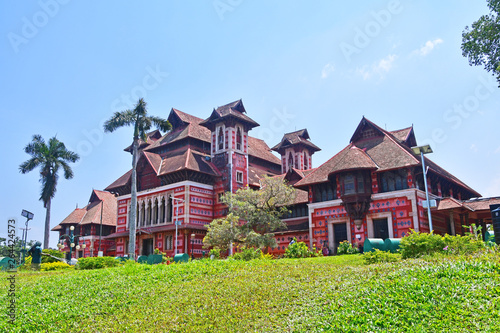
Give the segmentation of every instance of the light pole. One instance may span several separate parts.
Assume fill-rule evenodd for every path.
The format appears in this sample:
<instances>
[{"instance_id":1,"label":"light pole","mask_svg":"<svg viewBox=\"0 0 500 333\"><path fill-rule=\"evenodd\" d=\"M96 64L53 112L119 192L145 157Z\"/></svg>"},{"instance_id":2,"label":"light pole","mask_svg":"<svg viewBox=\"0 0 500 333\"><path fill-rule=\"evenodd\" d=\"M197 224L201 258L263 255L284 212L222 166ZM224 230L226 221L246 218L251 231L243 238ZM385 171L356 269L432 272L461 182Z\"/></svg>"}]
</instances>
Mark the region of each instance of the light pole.
<instances>
[{"instance_id":1,"label":"light pole","mask_svg":"<svg viewBox=\"0 0 500 333\"><path fill-rule=\"evenodd\" d=\"M32 220L34 216L34 214L30 212L23 209L21 214L22 216L27 218L26 222L25 223L25 227L23 231L23 239L22 258L22 264L24 264L25 260L25 256L27 239L28 229L29 231L28 224L29 220Z\"/></svg>"},{"instance_id":2,"label":"light pole","mask_svg":"<svg viewBox=\"0 0 500 333\"><path fill-rule=\"evenodd\" d=\"M83 243L81 247L78 243L75 247L75 239L79 244L79 239L82 235L74 235L74 226L70 226L70 235L65 234L60 237L60 240L64 239L68 242L69 246L69 258L70 262L72 258L72 250L74 246L77 251L81 248L85 249L87 244ZM58 246L60 249L64 247L63 245L59 243Z\"/></svg>"},{"instance_id":3,"label":"light pole","mask_svg":"<svg viewBox=\"0 0 500 333\"><path fill-rule=\"evenodd\" d=\"M415 154L419 154L421 155L421 159L425 189L427 205L427 209L429 225L429 231L432 232L433 230L431 211L431 209L428 190L427 179L424 157L424 154L432 153L433 152L430 146L431 145L426 145L422 146L415 146L411 148Z\"/></svg>"},{"instance_id":4,"label":"light pole","mask_svg":"<svg viewBox=\"0 0 500 333\"><path fill-rule=\"evenodd\" d=\"M191 235L191 259L194 260L194 253L193 255L194 248L194 244L195 236L196 236L193 232Z\"/></svg>"},{"instance_id":5,"label":"light pole","mask_svg":"<svg viewBox=\"0 0 500 333\"><path fill-rule=\"evenodd\" d=\"M185 200L178 198L173 197L175 196L171 196L173 203L175 214L175 246L174 255L177 254L177 250L178 230L178 226L181 224L178 220L178 203L184 203L185 201Z\"/></svg>"}]
</instances>

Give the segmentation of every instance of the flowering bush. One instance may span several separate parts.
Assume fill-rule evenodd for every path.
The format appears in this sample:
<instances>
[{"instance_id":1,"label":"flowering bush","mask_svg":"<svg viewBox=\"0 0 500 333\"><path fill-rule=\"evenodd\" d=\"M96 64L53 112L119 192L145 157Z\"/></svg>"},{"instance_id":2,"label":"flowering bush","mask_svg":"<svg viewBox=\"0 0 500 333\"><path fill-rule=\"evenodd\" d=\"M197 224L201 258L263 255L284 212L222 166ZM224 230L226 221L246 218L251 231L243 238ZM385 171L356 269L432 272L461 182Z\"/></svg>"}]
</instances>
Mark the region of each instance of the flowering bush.
<instances>
[{"instance_id":1,"label":"flowering bush","mask_svg":"<svg viewBox=\"0 0 500 333\"><path fill-rule=\"evenodd\" d=\"M315 257L322 256L322 255L321 251L317 250L314 244L313 246L313 250L309 250L308 246L303 242L297 242L296 238L294 238L292 242L287 248L285 251L284 257L287 258L300 258Z\"/></svg>"},{"instance_id":2,"label":"flowering bush","mask_svg":"<svg viewBox=\"0 0 500 333\"><path fill-rule=\"evenodd\" d=\"M339 243L339 247L337 249L337 253L338 255L349 254L354 254L359 253L359 249L356 247L355 247L350 243L346 240Z\"/></svg>"},{"instance_id":3,"label":"flowering bush","mask_svg":"<svg viewBox=\"0 0 500 333\"><path fill-rule=\"evenodd\" d=\"M42 263L40 267L41 271L53 271L58 270L73 269L74 267L63 262L58 261L56 262L46 263Z\"/></svg>"}]
</instances>

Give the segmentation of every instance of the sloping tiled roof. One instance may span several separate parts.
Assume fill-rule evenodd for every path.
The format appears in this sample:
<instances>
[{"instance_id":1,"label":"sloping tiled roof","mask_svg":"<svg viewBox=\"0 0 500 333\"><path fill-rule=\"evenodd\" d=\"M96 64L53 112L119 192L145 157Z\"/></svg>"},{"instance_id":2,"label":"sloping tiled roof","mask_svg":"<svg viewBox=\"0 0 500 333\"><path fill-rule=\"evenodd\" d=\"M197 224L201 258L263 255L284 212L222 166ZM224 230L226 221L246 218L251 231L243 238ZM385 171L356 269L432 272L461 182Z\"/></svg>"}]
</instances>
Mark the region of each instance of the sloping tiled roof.
<instances>
[{"instance_id":1,"label":"sloping tiled roof","mask_svg":"<svg viewBox=\"0 0 500 333\"><path fill-rule=\"evenodd\" d=\"M118 188L124 186L128 185L130 182L132 173L132 169L126 172L126 173L116 180L111 184L105 188L106 191L110 191L110 190Z\"/></svg>"},{"instance_id":2,"label":"sloping tiled roof","mask_svg":"<svg viewBox=\"0 0 500 333\"><path fill-rule=\"evenodd\" d=\"M248 154L255 157L271 162L277 164L281 165L281 160L271 152L271 150L268 146L263 140L248 136Z\"/></svg>"},{"instance_id":3,"label":"sloping tiled roof","mask_svg":"<svg viewBox=\"0 0 500 333\"><path fill-rule=\"evenodd\" d=\"M295 145L303 144L312 150L317 151L322 150L315 145L309 140L310 138L306 128L301 130L288 133L286 133L283 137L280 143L279 143L270 149L280 152L287 147Z\"/></svg>"},{"instance_id":4,"label":"sloping tiled roof","mask_svg":"<svg viewBox=\"0 0 500 333\"><path fill-rule=\"evenodd\" d=\"M500 197L492 197L490 198L484 198L472 199L463 201L463 203L475 211L480 210L490 210L490 205L500 204Z\"/></svg>"},{"instance_id":5,"label":"sloping tiled roof","mask_svg":"<svg viewBox=\"0 0 500 333\"><path fill-rule=\"evenodd\" d=\"M376 137L361 141L355 144L357 147L364 150L378 166L378 171L382 171L405 167L419 165L420 163L419 159L415 157L411 150L404 147L393 138L387 135L382 137Z\"/></svg>"},{"instance_id":6,"label":"sloping tiled roof","mask_svg":"<svg viewBox=\"0 0 500 333\"><path fill-rule=\"evenodd\" d=\"M296 186L302 186L316 183L327 182L330 174L345 170L364 169L377 169L378 167L376 163L370 158L364 150L358 148L351 143L340 152L322 165L311 172L303 179L296 183Z\"/></svg>"},{"instance_id":7,"label":"sloping tiled roof","mask_svg":"<svg viewBox=\"0 0 500 333\"><path fill-rule=\"evenodd\" d=\"M115 196L111 193L104 191L93 190L93 194L95 194L98 199L90 202L86 207L87 212L82 219L80 223L81 225L94 223L95 224L100 224L101 220L101 209L102 211L102 224L105 225L116 226L117 210L117 201ZM92 195L91 198L92 201Z\"/></svg>"},{"instance_id":8,"label":"sloping tiled roof","mask_svg":"<svg viewBox=\"0 0 500 333\"><path fill-rule=\"evenodd\" d=\"M144 157L148 160L149 163L157 174L159 173L160 167L162 163L162 159L160 155L146 151L142 153L144 153Z\"/></svg>"},{"instance_id":9,"label":"sloping tiled roof","mask_svg":"<svg viewBox=\"0 0 500 333\"><path fill-rule=\"evenodd\" d=\"M258 187L259 185L260 187L260 180L266 176L273 177L278 177L282 175L275 175L274 172L268 169L265 169L256 165L249 163L248 171L249 185Z\"/></svg>"},{"instance_id":10,"label":"sloping tiled roof","mask_svg":"<svg viewBox=\"0 0 500 333\"><path fill-rule=\"evenodd\" d=\"M58 225L51 230L54 231L62 230L62 225L67 224L77 224L81 225L94 223L95 224L100 224L101 218L101 208L102 210L102 225L116 226L117 212L117 202L116 198L112 193L105 191L93 190L88 205L83 208L77 208L72 212Z\"/></svg>"},{"instance_id":11,"label":"sloping tiled roof","mask_svg":"<svg viewBox=\"0 0 500 333\"><path fill-rule=\"evenodd\" d=\"M210 117L200 123L200 125L204 126L212 130L214 123L222 119L234 117L243 122L250 128L259 126L259 124L246 115L246 111L244 107L241 99L231 103L221 106L216 109L214 109Z\"/></svg>"},{"instance_id":12,"label":"sloping tiled roof","mask_svg":"<svg viewBox=\"0 0 500 333\"><path fill-rule=\"evenodd\" d=\"M210 156L188 148L185 150L180 149L176 151L170 152L163 160L161 164L161 168L158 175L163 175L175 172L182 170L191 170L216 176L220 175L218 171L215 167L210 161Z\"/></svg>"},{"instance_id":13,"label":"sloping tiled roof","mask_svg":"<svg viewBox=\"0 0 500 333\"><path fill-rule=\"evenodd\" d=\"M407 128L402 129L398 130L392 131L389 132L400 141L405 141L409 138L408 137L410 134L413 127L409 127Z\"/></svg>"},{"instance_id":14,"label":"sloping tiled roof","mask_svg":"<svg viewBox=\"0 0 500 333\"><path fill-rule=\"evenodd\" d=\"M448 197L441 200L440 199L437 209L440 210L444 210L456 208L462 208L465 206L460 201L451 197ZM467 208L469 207L464 207Z\"/></svg>"},{"instance_id":15,"label":"sloping tiled roof","mask_svg":"<svg viewBox=\"0 0 500 333\"><path fill-rule=\"evenodd\" d=\"M68 215L60 224L60 225L65 224L78 224L86 213L86 207L82 208L77 208Z\"/></svg>"},{"instance_id":16,"label":"sloping tiled roof","mask_svg":"<svg viewBox=\"0 0 500 333\"><path fill-rule=\"evenodd\" d=\"M421 165L420 158L414 154L411 148L402 143L413 133L413 127L391 132L385 130L363 117L355 132L351 138L351 142L347 147L296 184L296 186L302 186L315 183L326 182L329 175L335 172L352 169L373 168L380 172L395 169ZM481 196L475 191L457 178L424 156L426 164L430 170L458 185L468 190L475 196ZM358 153L353 155L349 152L355 147L364 152L365 154ZM367 127L374 134L370 136L364 136Z\"/></svg>"},{"instance_id":17,"label":"sloping tiled roof","mask_svg":"<svg viewBox=\"0 0 500 333\"><path fill-rule=\"evenodd\" d=\"M139 149L143 149L149 146L154 143L160 138L161 138L161 133L159 130L155 130L146 134L146 142L141 139L139 139ZM123 150L131 153L132 149L132 144L130 145Z\"/></svg>"}]
</instances>

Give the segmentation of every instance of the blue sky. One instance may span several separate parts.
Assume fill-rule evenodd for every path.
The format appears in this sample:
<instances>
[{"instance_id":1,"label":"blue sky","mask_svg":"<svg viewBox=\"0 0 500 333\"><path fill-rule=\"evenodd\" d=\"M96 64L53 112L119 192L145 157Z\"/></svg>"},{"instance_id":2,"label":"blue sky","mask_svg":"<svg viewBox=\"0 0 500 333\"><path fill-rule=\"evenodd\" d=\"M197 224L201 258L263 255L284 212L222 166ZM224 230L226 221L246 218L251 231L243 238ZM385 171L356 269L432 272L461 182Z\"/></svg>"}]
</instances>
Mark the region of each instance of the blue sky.
<instances>
[{"instance_id":1,"label":"blue sky","mask_svg":"<svg viewBox=\"0 0 500 333\"><path fill-rule=\"evenodd\" d=\"M202 118L207 118L213 108L241 98L250 117L261 124L250 134L264 139L271 146L277 143L285 132L307 128L313 142L323 150L313 156L313 166L318 166L346 146L363 115L389 131L413 125L419 144L430 143L434 151L430 158L485 196L500 196L500 143L498 139L500 92L491 75L479 67L470 67L460 51L462 29L488 12L486 1L283 1L216 0L200 1L95 1L41 0L41 1L0 1L1 96L0 115L2 141L5 145L0 166L2 176L0 237L6 237L8 217L17 217L19 226L25 223L19 214L23 208L35 213L28 238L42 240L45 211L39 199L40 188L38 171L21 176L17 166L29 157L22 150L35 133L47 139L55 135L83 158L74 168L75 178L68 181L61 177L52 207L51 228L63 220L76 206L85 207L93 189L103 189L130 168L131 156L122 150L131 143L132 129L126 128L111 134L102 133L102 124L113 112L131 108L140 96L146 99L151 114L166 117L172 106ZM51 246L55 245L58 235L51 233Z\"/></svg>"}]
</instances>

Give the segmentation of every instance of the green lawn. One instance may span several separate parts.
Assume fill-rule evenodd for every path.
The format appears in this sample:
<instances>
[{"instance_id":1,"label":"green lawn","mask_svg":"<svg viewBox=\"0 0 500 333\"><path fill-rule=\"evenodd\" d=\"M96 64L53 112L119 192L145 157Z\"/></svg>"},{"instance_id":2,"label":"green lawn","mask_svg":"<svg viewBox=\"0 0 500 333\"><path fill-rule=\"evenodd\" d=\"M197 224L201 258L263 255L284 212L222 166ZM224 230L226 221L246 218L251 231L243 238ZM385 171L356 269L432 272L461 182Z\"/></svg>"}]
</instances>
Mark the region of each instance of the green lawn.
<instances>
[{"instance_id":1,"label":"green lawn","mask_svg":"<svg viewBox=\"0 0 500 333\"><path fill-rule=\"evenodd\" d=\"M480 259L410 260L390 264L364 265L361 255L335 257L242 262L238 261L200 261L179 265L132 265L102 270L29 273L18 273L16 278L17 314L15 327L9 324L4 310L0 318L0 331L25 332L162 332L168 331L181 332L309 332L313 331L350 332L388 331L403 332L500 332L500 265L498 256ZM7 302L7 274L1 273L0 296L4 309Z\"/></svg>"}]
</instances>

